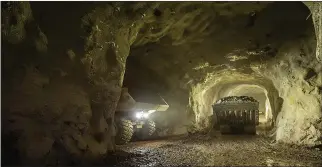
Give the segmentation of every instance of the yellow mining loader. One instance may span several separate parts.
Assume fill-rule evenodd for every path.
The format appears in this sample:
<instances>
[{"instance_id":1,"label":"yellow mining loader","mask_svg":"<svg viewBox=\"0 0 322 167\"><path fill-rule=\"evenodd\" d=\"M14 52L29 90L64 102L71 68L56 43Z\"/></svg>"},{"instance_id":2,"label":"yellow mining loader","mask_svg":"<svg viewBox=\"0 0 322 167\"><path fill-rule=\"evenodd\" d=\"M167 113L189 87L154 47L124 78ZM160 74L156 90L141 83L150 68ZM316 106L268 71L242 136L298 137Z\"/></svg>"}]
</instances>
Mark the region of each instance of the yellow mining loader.
<instances>
[{"instance_id":1,"label":"yellow mining loader","mask_svg":"<svg viewBox=\"0 0 322 167\"><path fill-rule=\"evenodd\" d=\"M128 142L132 139L134 135L139 139L144 139L142 140L148 139L155 133L156 127L155 122L149 118L151 114L155 112L166 111L169 107L166 101L159 95L155 93L148 93L143 91L137 90L132 90L129 92L128 88L123 88L119 102L115 113L116 127L116 138L115 140L116 144L124 144Z\"/></svg>"}]
</instances>

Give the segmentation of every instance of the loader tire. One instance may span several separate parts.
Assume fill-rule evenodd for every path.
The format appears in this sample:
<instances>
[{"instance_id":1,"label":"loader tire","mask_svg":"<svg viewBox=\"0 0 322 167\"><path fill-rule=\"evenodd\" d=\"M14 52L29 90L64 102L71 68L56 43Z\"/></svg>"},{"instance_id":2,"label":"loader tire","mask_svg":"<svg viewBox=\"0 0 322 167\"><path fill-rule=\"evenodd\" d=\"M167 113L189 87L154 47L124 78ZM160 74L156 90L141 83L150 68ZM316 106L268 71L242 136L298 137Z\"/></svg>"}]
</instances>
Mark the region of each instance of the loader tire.
<instances>
[{"instance_id":1,"label":"loader tire","mask_svg":"<svg viewBox=\"0 0 322 167\"><path fill-rule=\"evenodd\" d=\"M155 122L151 120L147 120L142 127L138 133L137 137L141 140L146 140L152 137L152 136L155 132L156 130L156 126Z\"/></svg>"},{"instance_id":2,"label":"loader tire","mask_svg":"<svg viewBox=\"0 0 322 167\"><path fill-rule=\"evenodd\" d=\"M117 133L116 134L115 143L118 145L120 145L128 143L132 138L134 132L133 125L131 121L131 120L126 119L122 118L116 120Z\"/></svg>"}]
</instances>

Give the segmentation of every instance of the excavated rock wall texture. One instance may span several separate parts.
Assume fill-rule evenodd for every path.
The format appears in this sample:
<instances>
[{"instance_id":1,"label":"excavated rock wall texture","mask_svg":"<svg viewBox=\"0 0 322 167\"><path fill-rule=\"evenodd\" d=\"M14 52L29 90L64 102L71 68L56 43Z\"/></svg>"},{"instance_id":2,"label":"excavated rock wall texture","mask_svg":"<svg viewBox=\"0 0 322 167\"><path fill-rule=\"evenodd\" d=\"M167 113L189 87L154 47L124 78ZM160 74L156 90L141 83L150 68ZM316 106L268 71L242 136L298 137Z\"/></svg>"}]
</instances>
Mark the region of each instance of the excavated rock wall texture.
<instances>
[{"instance_id":1,"label":"excavated rock wall texture","mask_svg":"<svg viewBox=\"0 0 322 167\"><path fill-rule=\"evenodd\" d=\"M313 146L322 144L322 122L321 124L322 108L321 86L322 80L322 65L320 56L321 54L321 16L321 3L311 2L313 3L305 3L311 11L313 21L315 30L315 35L309 28L306 33L308 37L287 43L279 50L275 59L262 66L258 66L253 70L260 73L271 80L272 80L280 95L283 99L283 104L280 113L277 118L276 133L276 140L287 143L302 144Z\"/></svg>"},{"instance_id":2,"label":"excavated rock wall texture","mask_svg":"<svg viewBox=\"0 0 322 167\"><path fill-rule=\"evenodd\" d=\"M321 86L322 64L318 62L315 56L315 41L313 33L309 39L290 43L285 45L285 47L281 48L276 59L260 68L260 73L268 78L272 80L280 95L284 100L282 108L277 120L277 125L276 140L291 143L311 145L316 145L321 144L321 100Z\"/></svg>"},{"instance_id":3,"label":"excavated rock wall texture","mask_svg":"<svg viewBox=\"0 0 322 167\"><path fill-rule=\"evenodd\" d=\"M284 3L276 3L268 7L257 13L257 17L254 25L249 32L241 27L245 20L241 15L238 17L223 18L217 21L221 23L213 33L215 35L210 38L205 38L198 43L188 44L187 43L176 47L166 45L166 42L160 41L158 45L151 45L143 49L134 49L132 54L138 57L142 64L146 64L153 72L166 80L165 84L169 85L171 91L177 91L177 83L181 84L180 89L188 90L189 94L189 106L186 111L189 118L191 127L189 127L189 132L199 131L210 125L210 117L212 113L211 106L218 90L223 89L225 84L244 83L256 84L266 89L272 106L273 125L277 125L276 139L282 142L313 145L314 144L319 144L320 136L320 105L321 101L314 92L301 94L295 93L299 89L303 89L304 92L310 92L311 89L318 93L320 89L319 82L319 62L315 57L315 45L320 43L314 42L314 36L319 36L319 34L313 34L314 29L313 26L309 11L303 4L297 3L290 4ZM301 78L302 73L287 72L289 67L282 69L272 67L278 66L278 60L283 58L282 53L291 59L297 59L295 55L302 55L299 62L311 62L312 65L306 64L302 64L303 67L293 66L290 71L309 71L308 78L313 79L311 87L304 84L294 84L292 80L302 80L292 78ZM302 119L301 113L307 112L301 109L301 103L305 103L305 105L312 106ZM288 47L291 48L292 44L296 48L303 48L301 50L284 49ZM300 103L289 103L289 98L302 102ZM220 71L223 69L230 69L230 72ZM249 38L254 39L254 41L243 41ZM303 57L302 52L308 52L304 55L311 55ZM283 10L286 8L290 9L288 13ZM226 23L224 19L234 21ZM280 82L285 82L285 86L281 86ZM241 75L234 71L242 71ZM220 80L224 80L221 84L217 84ZM252 66L251 71L246 67ZM263 69L260 72L256 68ZM293 110L296 114L289 112ZM247 37L242 35L247 33ZM292 92L289 94L284 92ZM252 65L248 64L250 61ZM283 119L280 118L284 115ZM248 45L242 45L248 43Z\"/></svg>"},{"instance_id":4,"label":"excavated rock wall texture","mask_svg":"<svg viewBox=\"0 0 322 167\"><path fill-rule=\"evenodd\" d=\"M6 104L3 106L7 131L4 136L18 149L19 155L36 163L35 159L40 159L50 156L62 148L67 154L92 158L114 149L114 111L119 98L125 70L125 64L131 45L138 46L157 41L167 35L175 43L179 44L185 42L184 38L193 40L195 35L202 38L201 34L207 35L209 30L208 23L213 17L213 8L218 9L217 12L232 15L249 11L249 7L253 9L261 8L266 5L254 3L250 6L238 3L211 5L204 3L148 3L144 2L136 3L114 3L92 2L76 3L68 2L64 3L20 2L2 2L2 36L4 68L6 81L4 85L4 92ZM243 6L236 10L227 9L230 5ZM30 147L37 140L42 149ZM51 124L52 121L56 122L45 130L42 125ZM33 131L33 126L38 126L37 134ZM198 33L192 33L187 31L198 31ZM193 10L197 8L203 9Z\"/></svg>"},{"instance_id":5,"label":"excavated rock wall texture","mask_svg":"<svg viewBox=\"0 0 322 167\"><path fill-rule=\"evenodd\" d=\"M150 45L143 48L136 48L132 50L131 54L138 57L138 61L147 66L158 76L162 77L165 83L169 87L171 91L175 91L179 90L176 83L180 83L180 89L187 90L190 92L190 102L188 110L186 111L191 119L193 125L197 127L196 129L202 128L208 123L200 123L212 114L210 105L213 101L201 96L213 86L216 80L206 82L207 79L214 77L220 80L221 76L232 74L220 73L222 69L229 69L246 73L252 75L252 70L248 69L250 62L264 62L274 57L278 49L285 42L296 38L310 25L306 18L309 15L308 10L299 12L296 10L303 10L303 4L298 4L276 3L253 15L242 14L232 16L220 15L214 19L213 23L218 23L213 33L201 41L192 43L188 42L179 46L173 46L162 40L157 44ZM278 111L282 100L278 97L272 97L271 101L274 111ZM288 13L283 12L285 7L292 8ZM234 79L241 78L237 74ZM268 96L275 96L275 92ZM252 19L257 20L252 24ZM289 25L294 28L288 29ZM253 12L250 9L248 13ZM268 89L273 90L273 88Z\"/></svg>"},{"instance_id":6,"label":"excavated rock wall texture","mask_svg":"<svg viewBox=\"0 0 322 167\"><path fill-rule=\"evenodd\" d=\"M262 85L269 91L268 96L277 113L279 101L275 91L275 87L281 92L280 96L286 100L280 115L290 119L278 119L279 128L277 132L277 138L287 142L291 136L296 138L291 141L301 143L303 135L298 136L298 132L306 132L303 144L312 143L318 136L318 126L315 122L319 116L317 110L313 106L321 102L315 91L308 90L317 86L321 91L319 67L313 59L302 64L310 66L306 82L302 81L296 86L304 86L307 81L305 93L293 88L282 86L274 80L274 87L267 80L267 71L253 70L261 74L255 76L248 67L250 62L265 61L270 60L285 41L293 40L294 36L306 29L306 22L296 21L302 19L301 12L290 12L286 17L280 17L278 12L266 9L275 8L266 3L254 3L226 2L216 3L196 2L174 3L151 3L147 2L133 3L113 3L103 2L65 3L7 2L2 5L2 45L4 49L2 53L4 78L4 112L7 141L11 141L18 148L20 156L32 161L60 155L63 149L69 155L93 158L114 149L114 112L119 98L125 71L125 64L131 48L131 55L138 56L138 61L150 71L162 83L155 87L159 90L166 90L164 94L174 107L169 117L185 115L192 121L188 124L192 132L200 130L210 124L211 109L209 105L213 102L212 91L216 90L215 84L224 74L233 76L229 81L241 76L245 76L241 83L253 82ZM290 114L288 108L292 108L297 114L303 111L292 98L295 92L297 102L303 100L302 104L313 107L306 116L309 121L305 121ZM299 121L295 127L300 127L303 123L310 122L308 130L282 130L293 121ZM279 11L284 11L286 7L301 8L298 4L284 4L277 7ZM287 73L283 80L291 85L291 73ZM280 27L289 16L295 17L286 25ZM42 149L31 147L36 140ZM319 17L316 11L313 15L316 23ZM275 72L281 70L284 65L274 68ZM247 74L233 72L238 69ZM276 79L283 79L283 77L272 75ZM312 55L314 51L309 51L307 55ZM279 18L275 27L276 20L270 18ZM229 69L226 74L222 69ZM315 23L316 31L320 30ZM297 79L303 77L300 75L295 77ZM293 62L286 56L287 61Z\"/></svg>"},{"instance_id":7,"label":"excavated rock wall texture","mask_svg":"<svg viewBox=\"0 0 322 167\"><path fill-rule=\"evenodd\" d=\"M65 152L67 156L60 156L69 163L71 157L83 157L88 160L104 154L114 149L114 111L120 94L125 68L125 61L138 30L135 20L139 20L135 15L130 20L125 13L120 12L118 7L105 3L49 3L7 2L2 6L2 18L3 22L2 33L4 72L5 81L3 85L5 99L4 110L5 133L6 141L11 141L11 147L17 148L19 155L13 152L7 157L17 164L12 155L20 156L26 163L44 163L52 156L57 158ZM135 10L130 6L129 11ZM144 11L144 6L139 9Z\"/></svg>"}]
</instances>

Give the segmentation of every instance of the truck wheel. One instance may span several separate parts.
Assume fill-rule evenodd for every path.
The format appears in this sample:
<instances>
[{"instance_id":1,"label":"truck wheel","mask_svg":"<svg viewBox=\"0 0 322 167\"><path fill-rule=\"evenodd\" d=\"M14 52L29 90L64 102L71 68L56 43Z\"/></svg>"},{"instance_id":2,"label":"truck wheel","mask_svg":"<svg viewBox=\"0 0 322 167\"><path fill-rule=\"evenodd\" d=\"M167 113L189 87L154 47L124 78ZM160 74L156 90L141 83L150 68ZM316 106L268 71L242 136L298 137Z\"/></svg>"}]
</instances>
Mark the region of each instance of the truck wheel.
<instances>
[{"instance_id":1,"label":"truck wheel","mask_svg":"<svg viewBox=\"0 0 322 167\"><path fill-rule=\"evenodd\" d=\"M116 134L115 143L119 145L128 143L131 139L133 135L134 132L133 127L131 120L126 120L128 119L121 118L116 120L117 133Z\"/></svg>"},{"instance_id":2,"label":"truck wheel","mask_svg":"<svg viewBox=\"0 0 322 167\"><path fill-rule=\"evenodd\" d=\"M142 140L145 140L149 138L153 135L156 130L156 126L154 121L148 120L143 124L143 125L138 134L137 137Z\"/></svg>"},{"instance_id":3,"label":"truck wheel","mask_svg":"<svg viewBox=\"0 0 322 167\"><path fill-rule=\"evenodd\" d=\"M244 126L244 131L246 134L255 135L256 135L256 126L254 125L248 125Z\"/></svg>"}]
</instances>

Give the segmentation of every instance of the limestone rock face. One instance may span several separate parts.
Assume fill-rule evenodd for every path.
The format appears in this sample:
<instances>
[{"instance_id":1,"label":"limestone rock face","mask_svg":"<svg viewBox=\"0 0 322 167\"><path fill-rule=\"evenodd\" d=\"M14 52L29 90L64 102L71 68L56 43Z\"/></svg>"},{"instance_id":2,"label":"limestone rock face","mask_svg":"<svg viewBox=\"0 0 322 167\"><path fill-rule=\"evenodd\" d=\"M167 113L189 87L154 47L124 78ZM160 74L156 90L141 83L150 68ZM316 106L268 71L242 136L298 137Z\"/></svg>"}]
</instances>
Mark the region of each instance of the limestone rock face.
<instances>
[{"instance_id":1,"label":"limestone rock face","mask_svg":"<svg viewBox=\"0 0 322 167\"><path fill-rule=\"evenodd\" d=\"M131 42L130 36L135 36L137 28L129 26L138 18L130 19L123 13L118 11L116 6L104 3L86 3L80 4L9 2L4 8L3 20L7 20L2 30L4 46L3 58L5 62L4 69L5 73L4 94L6 98L5 110L4 114L7 121L5 134L9 141L12 137L18 140L13 142L12 146L17 148L20 156L25 158L25 162L34 163L44 161L52 156L56 157L63 152L73 157L83 157L87 159L96 158L114 149L114 138L115 134L114 121L114 112L121 90L125 68L125 61L129 51ZM125 18L111 21L117 15ZM35 142L40 144L41 149L33 146ZM56 9L60 9L58 14Z\"/></svg>"},{"instance_id":2,"label":"limestone rock face","mask_svg":"<svg viewBox=\"0 0 322 167\"><path fill-rule=\"evenodd\" d=\"M298 44L292 43L282 48L278 55L279 58L262 67L262 74L271 79L278 90L279 94L284 100L281 112L278 116L277 121L277 128L276 139L282 141L290 143L313 145L321 144L321 126L320 122L321 118L321 78L322 72L321 70L322 64L318 62L315 58L314 46L315 40L308 39L297 43Z\"/></svg>"},{"instance_id":3,"label":"limestone rock face","mask_svg":"<svg viewBox=\"0 0 322 167\"><path fill-rule=\"evenodd\" d=\"M115 149L115 137L114 113L119 100L122 87L148 89L160 94L170 105L169 111L152 115L159 128L159 136L192 133L208 130L213 122L211 105L217 100L230 94L241 85L250 85L265 90L265 97L269 103L269 116L271 124L276 127L276 140L283 142L308 145L321 145L321 89L322 85L321 44L321 3L281 2L251 2L247 3L233 2L96 2L48 2L3 2L2 7L2 77L4 137L9 143L6 149L10 150L14 147L22 159L29 163L56 163L55 158L78 157L84 160L95 159ZM14 150L8 156L17 156Z\"/></svg>"}]
</instances>

